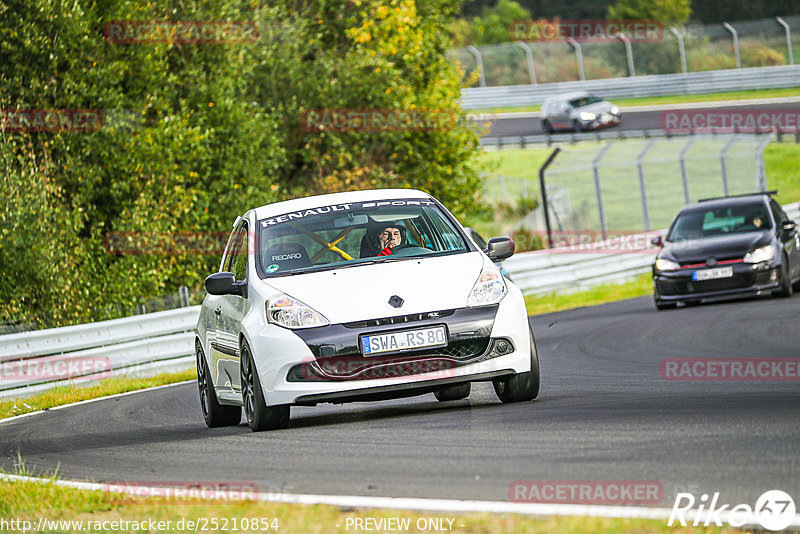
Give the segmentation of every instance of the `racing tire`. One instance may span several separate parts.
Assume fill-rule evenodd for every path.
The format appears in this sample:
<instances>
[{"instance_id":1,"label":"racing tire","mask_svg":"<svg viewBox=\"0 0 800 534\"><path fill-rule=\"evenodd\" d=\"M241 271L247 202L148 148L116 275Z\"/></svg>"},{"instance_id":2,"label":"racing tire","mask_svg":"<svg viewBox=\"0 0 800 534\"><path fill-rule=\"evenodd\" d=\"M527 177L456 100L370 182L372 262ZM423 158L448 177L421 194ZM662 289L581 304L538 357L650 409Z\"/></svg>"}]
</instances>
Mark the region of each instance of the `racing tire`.
<instances>
[{"instance_id":1,"label":"racing tire","mask_svg":"<svg viewBox=\"0 0 800 534\"><path fill-rule=\"evenodd\" d=\"M529 324L530 338L530 349L531 371L520 373L504 378L493 380L493 384L495 392L502 403L509 403L529 401L533 400L538 396L540 388L540 371L538 355L532 329Z\"/></svg>"},{"instance_id":2,"label":"racing tire","mask_svg":"<svg viewBox=\"0 0 800 534\"><path fill-rule=\"evenodd\" d=\"M582 133L585 129L584 125L578 120L576 119L572 121L573 130L578 133Z\"/></svg>"},{"instance_id":3,"label":"racing tire","mask_svg":"<svg viewBox=\"0 0 800 534\"><path fill-rule=\"evenodd\" d=\"M471 390L471 383L470 382L444 387L434 392L436 398L439 402L443 402L463 399L469 397Z\"/></svg>"},{"instance_id":4,"label":"racing tire","mask_svg":"<svg viewBox=\"0 0 800 534\"><path fill-rule=\"evenodd\" d=\"M544 119L542 122L542 127L545 133L549 134L553 133L554 129L551 123L548 119Z\"/></svg>"},{"instance_id":5,"label":"racing tire","mask_svg":"<svg viewBox=\"0 0 800 534\"><path fill-rule=\"evenodd\" d=\"M258 375L251 352L247 343L243 340L240 351L241 357L241 381L244 412L249 426L255 432L288 428L290 416L290 405L267 406L263 393Z\"/></svg>"},{"instance_id":6,"label":"racing tire","mask_svg":"<svg viewBox=\"0 0 800 534\"><path fill-rule=\"evenodd\" d=\"M242 412L241 407L233 406L221 405L218 400L211 379L208 366L203 353L202 348L198 342L196 345L197 369L198 378L197 380L200 398L201 408L205 422L209 428L212 428L237 425L241 422Z\"/></svg>"},{"instance_id":7,"label":"racing tire","mask_svg":"<svg viewBox=\"0 0 800 534\"><path fill-rule=\"evenodd\" d=\"M793 290L793 285L791 282L788 260L784 254L781 266L780 284L780 288L773 293L775 297L784 298L788 298L792 296Z\"/></svg>"}]
</instances>

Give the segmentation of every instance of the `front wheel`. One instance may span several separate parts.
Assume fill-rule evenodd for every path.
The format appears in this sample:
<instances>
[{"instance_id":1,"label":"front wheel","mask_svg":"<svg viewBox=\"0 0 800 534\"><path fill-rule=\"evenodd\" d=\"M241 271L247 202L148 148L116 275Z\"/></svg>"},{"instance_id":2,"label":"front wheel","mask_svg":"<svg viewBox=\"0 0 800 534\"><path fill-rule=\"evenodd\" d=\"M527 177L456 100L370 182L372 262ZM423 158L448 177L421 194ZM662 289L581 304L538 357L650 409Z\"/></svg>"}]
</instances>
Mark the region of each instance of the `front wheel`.
<instances>
[{"instance_id":1,"label":"front wheel","mask_svg":"<svg viewBox=\"0 0 800 534\"><path fill-rule=\"evenodd\" d=\"M263 393L258 375L251 352L247 343L243 342L240 350L241 358L241 381L244 411L251 430L256 431L283 429L288 427L290 416L290 405L267 406Z\"/></svg>"},{"instance_id":2,"label":"front wheel","mask_svg":"<svg viewBox=\"0 0 800 534\"><path fill-rule=\"evenodd\" d=\"M201 347L198 341L196 347L198 384L201 408L205 422L209 428L238 425L241 420L241 408L237 406L228 406L220 404L215 393L208 367Z\"/></svg>"},{"instance_id":3,"label":"front wheel","mask_svg":"<svg viewBox=\"0 0 800 534\"><path fill-rule=\"evenodd\" d=\"M518 373L512 376L494 380L493 385L496 393L501 402L508 403L527 401L533 400L538 396L540 388L540 372L538 356L532 329L529 324L530 338L530 348L531 370L528 372Z\"/></svg>"},{"instance_id":4,"label":"front wheel","mask_svg":"<svg viewBox=\"0 0 800 534\"><path fill-rule=\"evenodd\" d=\"M784 255L781 266L780 283L780 288L774 292L774 295L781 298L787 298L792 296L793 288L791 281L791 277L789 268L788 259Z\"/></svg>"}]
</instances>

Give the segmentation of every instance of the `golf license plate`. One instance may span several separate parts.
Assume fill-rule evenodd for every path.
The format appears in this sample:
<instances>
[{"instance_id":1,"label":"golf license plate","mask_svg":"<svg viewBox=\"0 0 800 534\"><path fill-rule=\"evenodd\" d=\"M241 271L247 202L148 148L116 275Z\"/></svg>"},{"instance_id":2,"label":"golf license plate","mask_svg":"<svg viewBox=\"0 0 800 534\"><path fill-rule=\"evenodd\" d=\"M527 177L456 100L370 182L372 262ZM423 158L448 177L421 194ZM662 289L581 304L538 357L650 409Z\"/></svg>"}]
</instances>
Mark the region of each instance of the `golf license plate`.
<instances>
[{"instance_id":1,"label":"golf license plate","mask_svg":"<svg viewBox=\"0 0 800 534\"><path fill-rule=\"evenodd\" d=\"M732 277L733 275L733 267L721 267L719 268L715 268L699 270L692 273L692 279L695 281L701 281Z\"/></svg>"},{"instance_id":2,"label":"golf license plate","mask_svg":"<svg viewBox=\"0 0 800 534\"><path fill-rule=\"evenodd\" d=\"M365 335L361 336L362 355L369 356L384 353L412 350L422 348L441 347L447 345L447 335L444 325L432 327L399 332Z\"/></svg>"}]
</instances>

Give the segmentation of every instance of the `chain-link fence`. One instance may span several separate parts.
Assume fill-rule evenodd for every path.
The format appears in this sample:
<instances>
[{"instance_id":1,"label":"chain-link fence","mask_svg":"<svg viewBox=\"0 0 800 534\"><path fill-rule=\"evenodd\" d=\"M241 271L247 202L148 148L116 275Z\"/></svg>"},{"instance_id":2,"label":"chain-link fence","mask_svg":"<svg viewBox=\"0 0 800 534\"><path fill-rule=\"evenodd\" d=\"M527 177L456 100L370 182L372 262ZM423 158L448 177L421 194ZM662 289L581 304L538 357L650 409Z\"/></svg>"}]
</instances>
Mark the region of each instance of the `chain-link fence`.
<instances>
[{"instance_id":1,"label":"chain-link fence","mask_svg":"<svg viewBox=\"0 0 800 534\"><path fill-rule=\"evenodd\" d=\"M766 189L766 178L763 160L763 150L773 137L766 135L701 135L676 138L643 139L570 146L561 150L544 173L551 229L564 235L590 234L600 239L610 234L625 235L666 228L682 205L704 198L747 193ZM531 167L526 176L494 176L487 181L487 195L494 204L521 206L526 204L538 206L515 222L515 230L524 229L542 237L546 229L544 209L530 200L541 198L537 166ZM519 151L523 158L525 150Z\"/></svg>"},{"instance_id":2,"label":"chain-link fence","mask_svg":"<svg viewBox=\"0 0 800 534\"><path fill-rule=\"evenodd\" d=\"M774 18L726 24L702 25L697 24L663 29L659 39L649 42L632 42L629 47L620 39L603 42L514 42L450 50L450 57L461 64L465 74L465 83L477 70L482 70L482 76L476 76L471 85L494 86L530 84L625 77L636 75L666 74L793 64L796 56L800 62L800 42L795 36L800 34L800 15L778 19Z\"/></svg>"}]
</instances>

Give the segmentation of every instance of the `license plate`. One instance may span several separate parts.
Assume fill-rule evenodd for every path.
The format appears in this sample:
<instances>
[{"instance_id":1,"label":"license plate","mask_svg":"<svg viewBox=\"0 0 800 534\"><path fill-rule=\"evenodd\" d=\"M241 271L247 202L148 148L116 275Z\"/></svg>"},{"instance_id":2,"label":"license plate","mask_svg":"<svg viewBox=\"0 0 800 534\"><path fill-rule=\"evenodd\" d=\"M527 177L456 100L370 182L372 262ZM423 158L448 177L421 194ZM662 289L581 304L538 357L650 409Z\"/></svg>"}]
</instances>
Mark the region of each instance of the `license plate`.
<instances>
[{"instance_id":1,"label":"license plate","mask_svg":"<svg viewBox=\"0 0 800 534\"><path fill-rule=\"evenodd\" d=\"M400 332L366 335L361 337L362 354L369 356L383 353L405 351L423 348L447 346L447 337L444 325L427 328Z\"/></svg>"},{"instance_id":2,"label":"license plate","mask_svg":"<svg viewBox=\"0 0 800 534\"><path fill-rule=\"evenodd\" d=\"M721 267L717 268L699 270L692 273L692 279L695 281L701 281L732 277L733 275L733 267Z\"/></svg>"}]
</instances>

